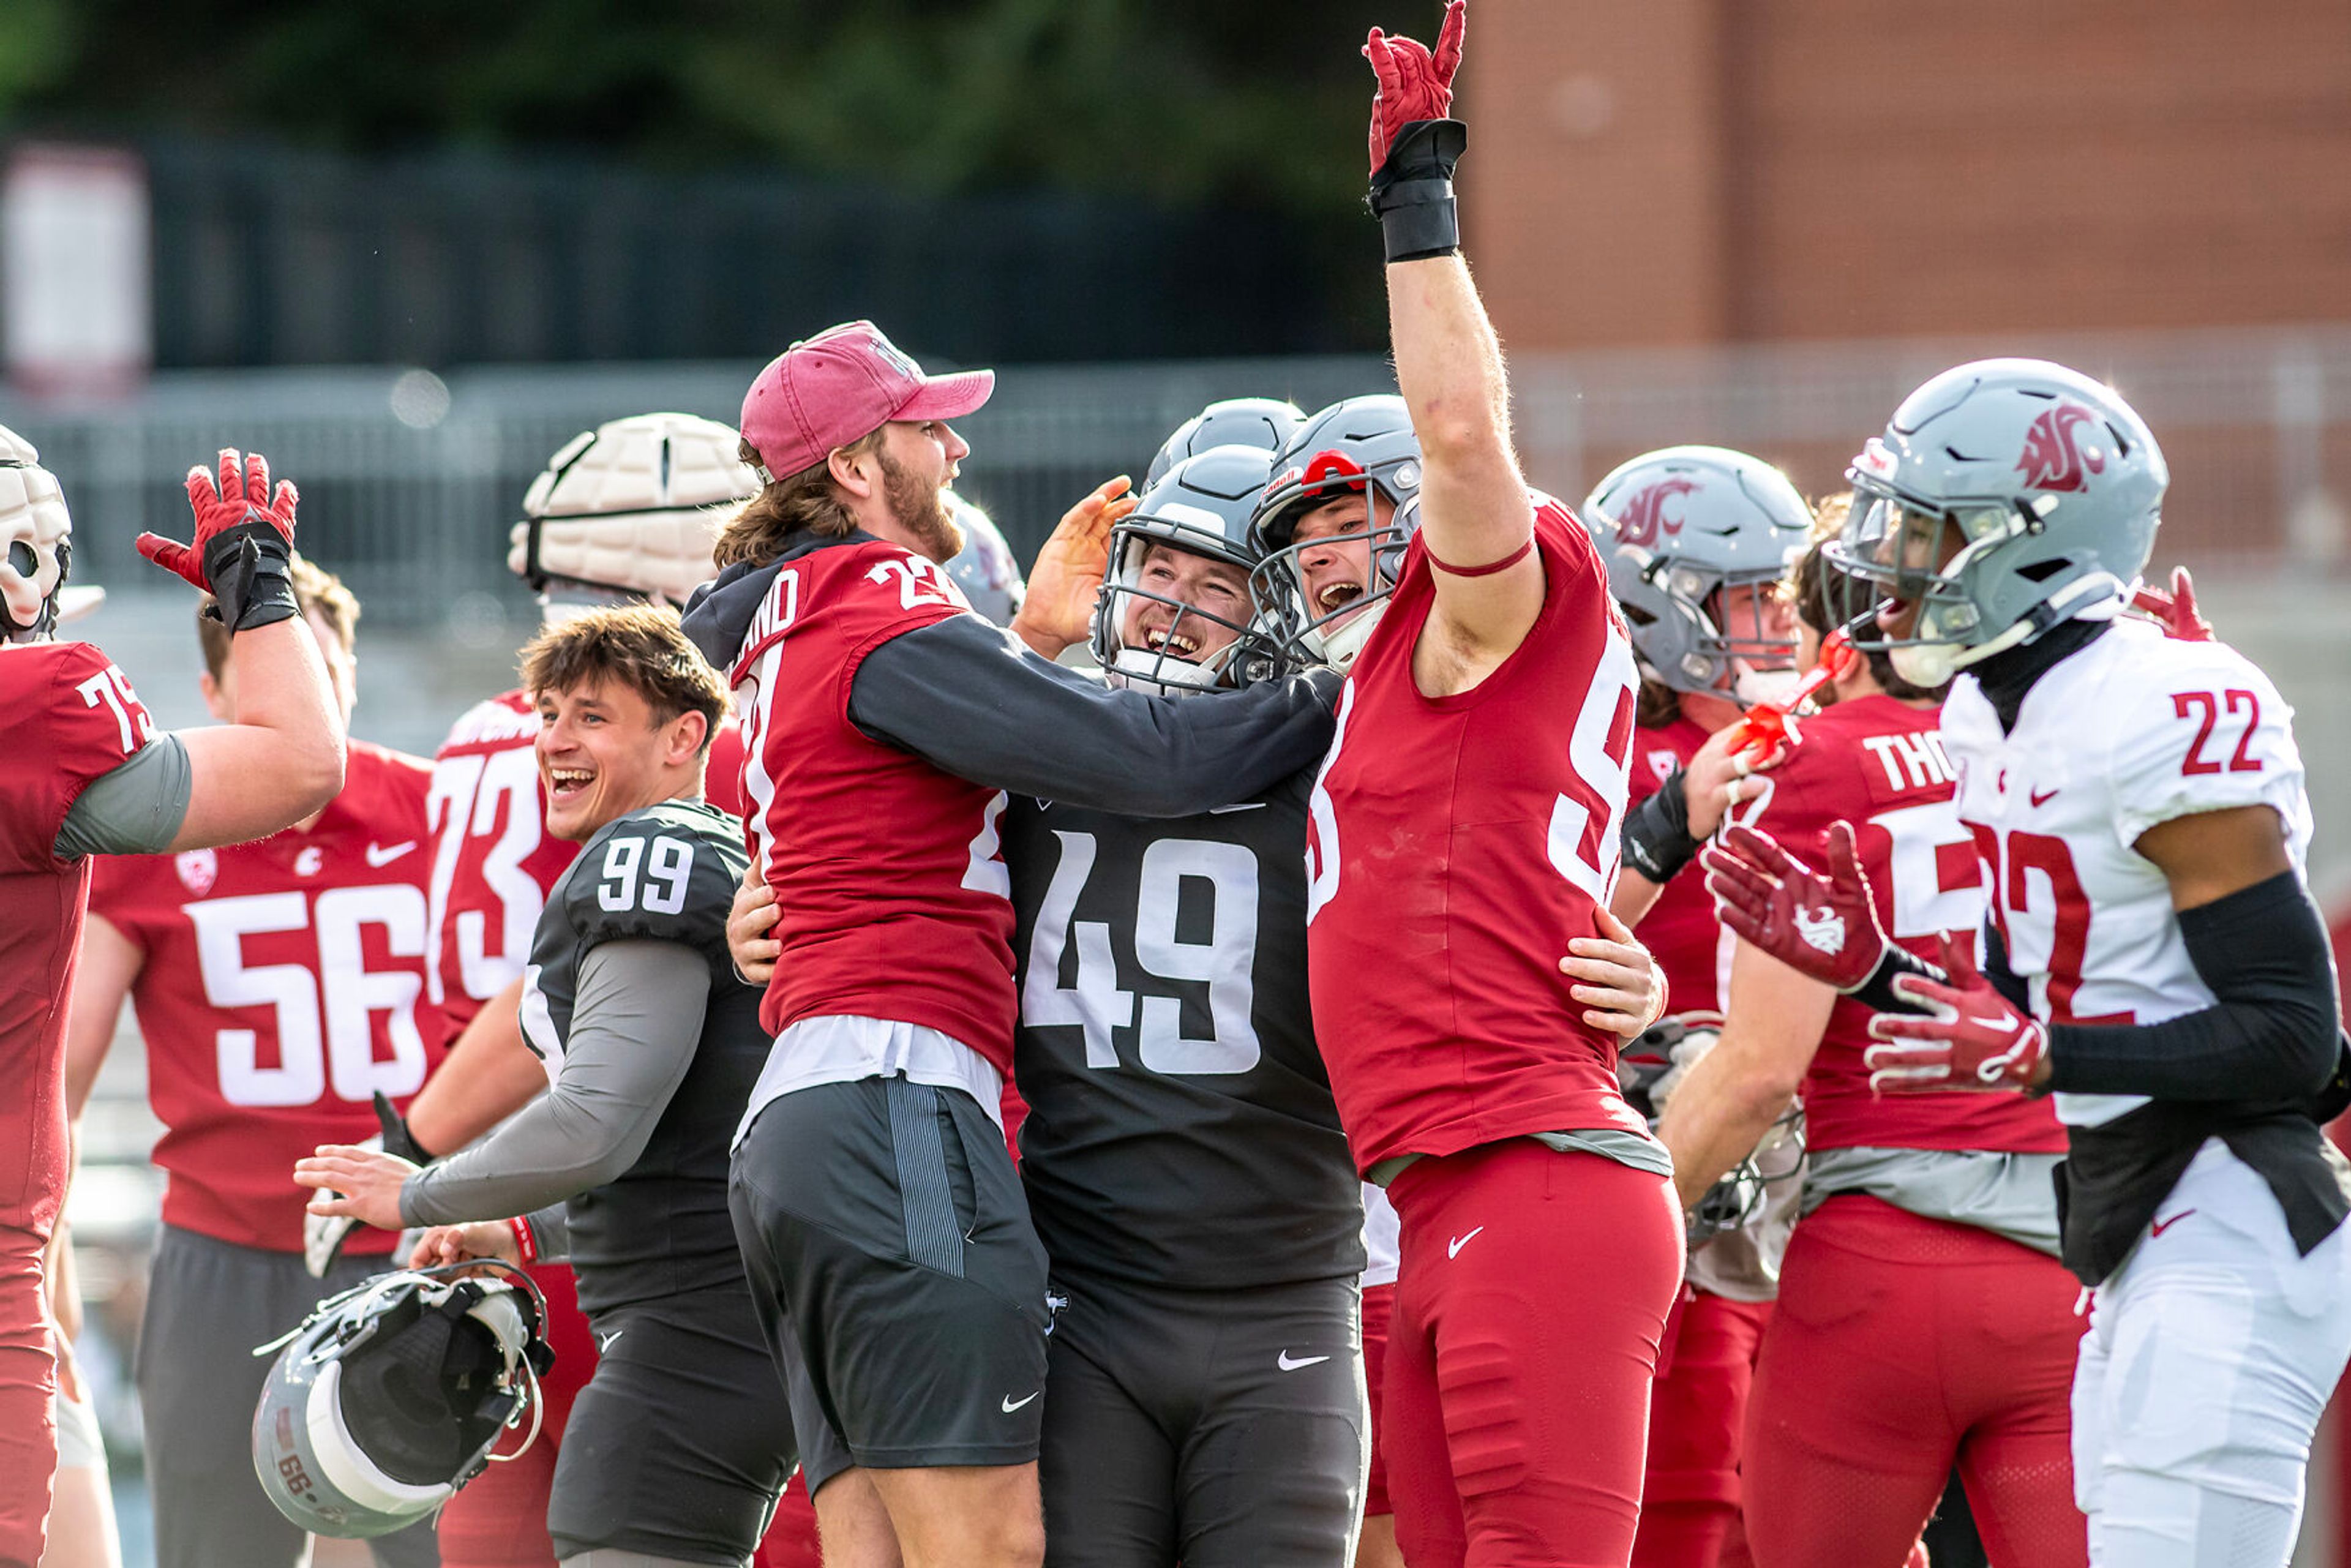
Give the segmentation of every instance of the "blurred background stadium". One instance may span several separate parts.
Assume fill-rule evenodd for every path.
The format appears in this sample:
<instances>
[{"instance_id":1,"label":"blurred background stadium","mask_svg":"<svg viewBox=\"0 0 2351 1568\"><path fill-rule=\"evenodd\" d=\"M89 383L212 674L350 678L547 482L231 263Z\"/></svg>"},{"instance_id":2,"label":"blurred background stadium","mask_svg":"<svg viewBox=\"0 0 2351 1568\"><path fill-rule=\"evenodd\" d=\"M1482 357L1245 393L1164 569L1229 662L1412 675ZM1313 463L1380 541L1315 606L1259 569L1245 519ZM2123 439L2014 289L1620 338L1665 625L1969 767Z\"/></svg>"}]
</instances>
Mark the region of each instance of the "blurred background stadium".
<instances>
[{"instance_id":1,"label":"blurred background stadium","mask_svg":"<svg viewBox=\"0 0 2351 1568\"><path fill-rule=\"evenodd\" d=\"M753 370L789 341L841 319L872 317L927 365L996 364L999 395L970 423L964 491L991 510L1025 559L1068 501L1110 473L1136 473L1168 427L1213 396L1278 393L1309 406L1385 382L1376 234L1360 209L1364 27L1432 26L1436 5L1349 0L700 0L658 7L611 0L0 1L0 421L36 441L74 507L78 576L111 594L81 632L110 648L163 723L200 720L187 596L134 559L136 532L183 524L179 476L224 443L260 448L303 486L305 545L362 597L360 735L428 753L460 708L504 685L534 608L502 563L526 483L575 431L660 407L731 419ZM1522 446L1535 479L1571 499L1622 456L1670 441L1717 441L1768 455L1819 495L1910 385L1980 352L2044 353L2115 382L2151 421L2175 474L2158 565L2192 565L2218 630L2263 664L2295 705L2320 825L2312 873L2344 937L2351 919L2351 6L2327 0L1478 0L1465 93L1467 245L1511 357ZM138 1563L137 1429L126 1371L156 1198L137 1049L114 1051L72 1207L92 1315L86 1360L101 1394ZM2351 1565L2338 1444L2320 1459L2302 1562Z\"/></svg>"}]
</instances>

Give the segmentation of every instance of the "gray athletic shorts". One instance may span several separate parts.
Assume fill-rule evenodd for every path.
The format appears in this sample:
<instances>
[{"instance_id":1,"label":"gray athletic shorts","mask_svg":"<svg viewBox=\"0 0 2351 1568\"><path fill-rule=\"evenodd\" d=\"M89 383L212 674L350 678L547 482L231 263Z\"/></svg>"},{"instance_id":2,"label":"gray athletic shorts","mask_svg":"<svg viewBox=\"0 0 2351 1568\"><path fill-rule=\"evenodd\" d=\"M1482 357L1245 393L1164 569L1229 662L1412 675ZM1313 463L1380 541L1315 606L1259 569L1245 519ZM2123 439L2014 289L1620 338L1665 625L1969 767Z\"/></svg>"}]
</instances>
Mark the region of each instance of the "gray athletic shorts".
<instances>
[{"instance_id":1,"label":"gray athletic shorts","mask_svg":"<svg viewBox=\"0 0 2351 1568\"><path fill-rule=\"evenodd\" d=\"M797 1462L791 1424L779 1378L747 1290L736 1287L695 1291L609 1310L590 1320L600 1348L594 1374L570 1410L554 1474L547 1524L559 1560L602 1549L653 1558L729 1565L747 1562L764 1533L778 1495Z\"/></svg>"},{"instance_id":2,"label":"gray athletic shorts","mask_svg":"<svg viewBox=\"0 0 2351 1568\"><path fill-rule=\"evenodd\" d=\"M166 1225L160 1232L134 1367L145 1437L145 1473L153 1508L156 1568L294 1568L307 1552L308 1535L279 1514L255 1477L250 1429L272 1359L251 1351L296 1327L317 1302L390 1267L389 1257L340 1257L323 1281L308 1275L300 1254L247 1248ZM382 1568L439 1568L434 1521L428 1520L368 1542Z\"/></svg>"},{"instance_id":3,"label":"gray athletic shorts","mask_svg":"<svg viewBox=\"0 0 2351 1568\"><path fill-rule=\"evenodd\" d=\"M733 1217L766 1336L783 1376L811 1493L847 1465L878 1469L1024 1464L1037 1458L1049 1329L1044 1258L1000 1130L968 1094L894 1077L814 1086L785 1094L764 1107L735 1151L730 1188Z\"/></svg>"},{"instance_id":4,"label":"gray athletic shorts","mask_svg":"<svg viewBox=\"0 0 2351 1568\"><path fill-rule=\"evenodd\" d=\"M1182 1562L1188 1568L1343 1568L1351 1562L1364 1495L1371 1431L1362 1359L1359 1289L1352 1278L1224 1292L1169 1291L1056 1273L1040 1475L1049 1568Z\"/></svg>"}]
</instances>

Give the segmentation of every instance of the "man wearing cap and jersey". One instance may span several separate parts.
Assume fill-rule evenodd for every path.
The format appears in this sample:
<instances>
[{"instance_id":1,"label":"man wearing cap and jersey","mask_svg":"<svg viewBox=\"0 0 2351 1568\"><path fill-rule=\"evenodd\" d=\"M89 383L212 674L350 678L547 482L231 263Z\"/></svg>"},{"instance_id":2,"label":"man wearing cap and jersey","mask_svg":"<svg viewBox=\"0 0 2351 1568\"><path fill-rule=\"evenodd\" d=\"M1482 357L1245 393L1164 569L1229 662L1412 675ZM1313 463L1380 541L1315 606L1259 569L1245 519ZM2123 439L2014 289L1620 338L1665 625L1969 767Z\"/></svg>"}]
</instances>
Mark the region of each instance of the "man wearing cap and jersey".
<instances>
[{"instance_id":1,"label":"man wearing cap and jersey","mask_svg":"<svg viewBox=\"0 0 2351 1568\"><path fill-rule=\"evenodd\" d=\"M780 908L782 953L760 1014L776 1042L737 1138L732 1194L737 1236L789 1395L831 1566L1036 1568L1044 1550L1036 1469L1045 1369L1046 1263L996 1119L1014 1033L1013 914L997 828L1009 791L1149 815L1185 815L1257 794L1315 759L1329 743L1328 698L1303 682L1177 701L1100 685L1054 666L971 612L944 566L962 543L942 499L968 446L947 423L977 410L992 390L991 371L927 378L871 324L858 321L795 345L764 370L743 405L745 455L768 482L721 536L719 581L689 610L686 631L734 684L747 733L745 781L755 858ZM1119 480L1080 504L1097 514L1118 510Z\"/></svg>"}]
</instances>

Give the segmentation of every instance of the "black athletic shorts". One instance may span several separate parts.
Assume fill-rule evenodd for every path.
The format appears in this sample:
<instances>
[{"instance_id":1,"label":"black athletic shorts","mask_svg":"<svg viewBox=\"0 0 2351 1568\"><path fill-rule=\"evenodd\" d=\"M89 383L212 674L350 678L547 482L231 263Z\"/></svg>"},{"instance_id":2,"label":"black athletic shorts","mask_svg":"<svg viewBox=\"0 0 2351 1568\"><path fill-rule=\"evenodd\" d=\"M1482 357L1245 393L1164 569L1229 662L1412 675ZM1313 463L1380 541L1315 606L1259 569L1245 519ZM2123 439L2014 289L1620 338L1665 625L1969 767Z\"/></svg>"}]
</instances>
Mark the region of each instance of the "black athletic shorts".
<instances>
[{"instance_id":1,"label":"black athletic shorts","mask_svg":"<svg viewBox=\"0 0 2351 1568\"><path fill-rule=\"evenodd\" d=\"M747 1562L758 1546L798 1456L783 1388L747 1289L720 1287L616 1307L590 1320L601 1350L592 1378L572 1406L554 1475L547 1521L559 1560L601 1548L688 1562L734 1565Z\"/></svg>"},{"instance_id":2,"label":"black athletic shorts","mask_svg":"<svg viewBox=\"0 0 2351 1568\"><path fill-rule=\"evenodd\" d=\"M1343 1568L1352 1563L1369 1462L1370 1424L1362 1363L1359 1292L1353 1277L1229 1291L1187 1291L1093 1280L1057 1270L1051 1284L1058 1311L1050 1347L1040 1475L1049 1568L1181 1562L1188 1568Z\"/></svg>"},{"instance_id":3,"label":"black athletic shorts","mask_svg":"<svg viewBox=\"0 0 2351 1568\"><path fill-rule=\"evenodd\" d=\"M763 1329L783 1375L812 1493L841 1469L1025 1464L1037 1458L1049 1324L1045 1260L1000 1130L969 1094L892 1077L813 1086L784 1094L763 1108L734 1152L729 1201Z\"/></svg>"}]
</instances>

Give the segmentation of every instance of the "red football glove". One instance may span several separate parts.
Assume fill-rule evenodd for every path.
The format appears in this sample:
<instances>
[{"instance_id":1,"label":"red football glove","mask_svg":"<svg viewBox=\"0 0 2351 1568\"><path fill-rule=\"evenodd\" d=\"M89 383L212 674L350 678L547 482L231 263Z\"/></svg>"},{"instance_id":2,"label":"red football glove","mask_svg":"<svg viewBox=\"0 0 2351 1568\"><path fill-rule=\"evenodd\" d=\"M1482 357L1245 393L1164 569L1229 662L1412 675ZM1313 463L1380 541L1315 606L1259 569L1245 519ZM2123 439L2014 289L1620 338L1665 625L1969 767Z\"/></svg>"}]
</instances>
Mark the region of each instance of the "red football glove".
<instances>
[{"instance_id":1,"label":"red football glove","mask_svg":"<svg viewBox=\"0 0 2351 1568\"><path fill-rule=\"evenodd\" d=\"M2172 639L2202 642L2214 640L2213 629L2197 610L2193 582L2186 567L2175 567L2169 591L2142 585L2134 594L2133 605L2162 623L2167 634Z\"/></svg>"},{"instance_id":2,"label":"red football glove","mask_svg":"<svg viewBox=\"0 0 2351 1568\"><path fill-rule=\"evenodd\" d=\"M1817 874L1762 831L1733 825L1701 853L1708 886L1723 924L1748 943L1802 973L1847 992L1860 988L1875 971L1887 945L1849 824L1836 821L1829 829L1830 874Z\"/></svg>"},{"instance_id":3,"label":"red football glove","mask_svg":"<svg viewBox=\"0 0 2351 1568\"><path fill-rule=\"evenodd\" d=\"M214 591L205 570L206 549L219 535L250 521L271 525L291 545L296 527L295 511L299 497L292 481L279 481L272 497L267 459L256 452L246 457L232 447L219 452L217 480L203 465L190 468L185 486L194 517L194 539L186 546L151 532L142 533L135 543L139 553L206 593Z\"/></svg>"},{"instance_id":4,"label":"red football glove","mask_svg":"<svg viewBox=\"0 0 2351 1568\"><path fill-rule=\"evenodd\" d=\"M1864 1054L1873 1091L1881 1093L1961 1091L1985 1092L2021 1091L2034 1087L2049 1054L2049 1037L2043 1026L2021 1011L1980 975L1974 963L1970 942L1944 939L1945 966L1952 977L1948 985L1913 974L1897 975L1891 982L1896 995L1930 1009L1926 1015L1884 1013L1871 1019L1871 1037L1887 1043L1870 1046Z\"/></svg>"},{"instance_id":5,"label":"red football glove","mask_svg":"<svg viewBox=\"0 0 2351 1568\"><path fill-rule=\"evenodd\" d=\"M1370 168L1376 175L1398 133L1409 122L1448 118L1452 98L1452 83L1461 59L1467 0L1449 0L1435 53L1414 39L1373 29L1362 52L1374 68L1378 85L1369 127Z\"/></svg>"}]
</instances>

